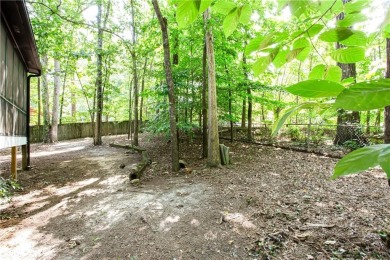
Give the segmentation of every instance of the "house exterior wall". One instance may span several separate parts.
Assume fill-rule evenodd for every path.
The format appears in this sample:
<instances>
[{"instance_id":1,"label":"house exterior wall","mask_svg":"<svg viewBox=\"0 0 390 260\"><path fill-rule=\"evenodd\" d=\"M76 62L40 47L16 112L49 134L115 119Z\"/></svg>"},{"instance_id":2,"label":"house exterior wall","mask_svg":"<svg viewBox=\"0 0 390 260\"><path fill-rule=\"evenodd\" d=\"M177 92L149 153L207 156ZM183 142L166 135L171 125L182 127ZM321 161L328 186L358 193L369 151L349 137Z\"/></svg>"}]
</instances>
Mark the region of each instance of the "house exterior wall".
<instances>
[{"instance_id":1,"label":"house exterior wall","mask_svg":"<svg viewBox=\"0 0 390 260\"><path fill-rule=\"evenodd\" d=\"M25 66L20 57L18 50L14 48L14 44L12 43L4 26L3 23L0 23L0 89L0 149L15 146L25 145L27 142L26 126L27 122L27 74Z\"/></svg>"}]
</instances>

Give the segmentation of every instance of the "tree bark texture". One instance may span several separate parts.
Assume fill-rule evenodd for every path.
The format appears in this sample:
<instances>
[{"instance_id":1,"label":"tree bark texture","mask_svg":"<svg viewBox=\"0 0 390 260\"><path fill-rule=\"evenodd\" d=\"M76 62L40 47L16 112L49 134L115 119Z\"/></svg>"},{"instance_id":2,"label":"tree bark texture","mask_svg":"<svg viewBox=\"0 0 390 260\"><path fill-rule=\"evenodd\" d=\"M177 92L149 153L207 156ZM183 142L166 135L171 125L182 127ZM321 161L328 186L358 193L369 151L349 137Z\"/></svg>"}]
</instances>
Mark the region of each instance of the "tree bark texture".
<instances>
[{"instance_id":1,"label":"tree bark texture","mask_svg":"<svg viewBox=\"0 0 390 260\"><path fill-rule=\"evenodd\" d=\"M219 142L218 124L217 109L217 99L216 84L215 65L215 61L212 30L208 22L210 18L210 9L208 8L204 13L204 21L206 28L206 42L208 70L208 135L208 148L207 167L219 167L221 163L220 161Z\"/></svg>"},{"instance_id":2,"label":"tree bark texture","mask_svg":"<svg viewBox=\"0 0 390 260\"><path fill-rule=\"evenodd\" d=\"M390 106L386 106L384 110L384 134L384 142L386 143L390 143ZM386 41L386 73L385 77L389 79L390 77L390 38L387 38Z\"/></svg>"},{"instance_id":3,"label":"tree bark texture","mask_svg":"<svg viewBox=\"0 0 390 260\"><path fill-rule=\"evenodd\" d=\"M247 86L248 110L248 123L247 134L247 138L250 142L252 139L252 102L251 87L249 86ZM246 67L247 65L245 53L243 56L244 74L246 83L248 83L249 82L247 69Z\"/></svg>"},{"instance_id":4,"label":"tree bark texture","mask_svg":"<svg viewBox=\"0 0 390 260\"><path fill-rule=\"evenodd\" d=\"M45 70L41 78L42 78L42 93L43 113L43 123L44 127L43 132L43 142L47 144L50 140L49 136L50 132L50 117L49 92L47 78L47 72L48 60L47 55L42 55L42 66Z\"/></svg>"},{"instance_id":5,"label":"tree bark texture","mask_svg":"<svg viewBox=\"0 0 390 260\"><path fill-rule=\"evenodd\" d=\"M102 0L98 0L98 8L97 21L98 31L97 48L96 52L97 56L97 68L96 91L96 119L95 126L94 145L102 145L102 118L103 102L102 69L102 61L103 39L102 16Z\"/></svg>"},{"instance_id":6,"label":"tree bark texture","mask_svg":"<svg viewBox=\"0 0 390 260\"><path fill-rule=\"evenodd\" d=\"M131 0L132 24L132 39L133 49L131 53L133 67L134 99L134 107L133 105L134 113L134 133L132 143L133 145L138 146L139 144L139 140L138 136L139 130L139 116L138 109L139 109L138 105L139 97L138 84L137 57L135 52L136 36L135 18L134 5L134 0Z\"/></svg>"},{"instance_id":7,"label":"tree bark texture","mask_svg":"<svg viewBox=\"0 0 390 260\"><path fill-rule=\"evenodd\" d=\"M54 80L53 102L52 117L52 122L50 132L50 142L54 143L58 141L58 133L59 113L59 107L60 87L60 63L58 60L54 60L55 71Z\"/></svg>"},{"instance_id":8,"label":"tree bark texture","mask_svg":"<svg viewBox=\"0 0 390 260\"><path fill-rule=\"evenodd\" d=\"M204 43L203 53L202 64L203 75L202 84L202 140L202 154L203 158L207 158L207 141L208 137L207 130L207 54L206 43Z\"/></svg>"},{"instance_id":9,"label":"tree bark texture","mask_svg":"<svg viewBox=\"0 0 390 260\"><path fill-rule=\"evenodd\" d=\"M143 71L141 85L141 94L144 91L145 83L146 70L147 68L148 57L146 55L145 59ZM139 117L140 125L142 128L143 116L143 109L144 99L142 95L140 100Z\"/></svg>"},{"instance_id":10,"label":"tree bark texture","mask_svg":"<svg viewBox=\"0 0 390 260\"><path fill-rule=\"evenodd\" d=\"M362 132L359 125L360 121L360 113L357 111L348 112L342 109L339 109L338 113L336 135L334 141L334 145L342 145L347 141L354 140L359 142L363 142L365 141L362 136ZM350 64L338 63L338 65L342 71L342 79L353 77L356 81L356 64L352 63ZM339 13L341 14L337 16L337 20L344 20L344 13ZM336 49L343 48L343 47L340 43L336 43ZM343 0L344 4L350 1L348 0Z\"/></svg>"},{"instance_id":11,"label":"tree bark texture","mask_svg":"<svg viewBox=\"0 0 390 260\"><path fill-rule=\"evenodd\" d=\"M172 166L172 171L177 172L179 169L179 159L178 140L177 136L176 115L175 97L174 90L174 84L172 74L172 70L170 58L170 53L169 38L167 24L167 19L162 16L157 0L152 0L153 5L155 12L160 24L162 35L164 54L164 66L168 88L169 106L170 136L171 140Z\"/></svg>"}]
</instances>

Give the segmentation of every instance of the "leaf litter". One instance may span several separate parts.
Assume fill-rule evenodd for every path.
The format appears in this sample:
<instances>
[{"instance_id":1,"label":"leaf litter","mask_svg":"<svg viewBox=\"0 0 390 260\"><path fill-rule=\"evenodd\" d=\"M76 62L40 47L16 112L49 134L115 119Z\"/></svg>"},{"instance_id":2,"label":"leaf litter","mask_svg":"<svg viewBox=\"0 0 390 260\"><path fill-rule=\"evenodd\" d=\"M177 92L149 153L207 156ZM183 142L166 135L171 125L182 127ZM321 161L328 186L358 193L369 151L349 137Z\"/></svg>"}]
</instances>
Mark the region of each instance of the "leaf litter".
<instances>
[{"instance_id":1,"label":"leaf litter","mask_svg":"<svg viewBox=\"0 0 390 260\"><path fill-rule=\"evenodd\" d=\"M390 229L388 204L390 200L386 178L382 170L374 169L362 174L331 181L330 178L336 159L266 146L221 141L230 148L233 164L223 168L209 169L204 167L206 161L201 158L201 140L182 140L180 146L182 158L192 171L170 172L170 144L163 138L143 134L139 143L149 151L153 162L147 169L138 185L130 185L127 167L141 160L140 156L118 148L108 147L109 142L128 144L125 136L111 136L103 138L105 145L98 147L91 146L91 138L57 143L58 145L32 145L33 154L45 151L49 155L32 158L33 170L19 174L24 190L16 194L9 202L3 201L0 205L0 226L0 255L5 259L190 259L389 259ZM3 176L8 172L7 153L0 153L0 168Z\"/></svg>"}]
</instances>

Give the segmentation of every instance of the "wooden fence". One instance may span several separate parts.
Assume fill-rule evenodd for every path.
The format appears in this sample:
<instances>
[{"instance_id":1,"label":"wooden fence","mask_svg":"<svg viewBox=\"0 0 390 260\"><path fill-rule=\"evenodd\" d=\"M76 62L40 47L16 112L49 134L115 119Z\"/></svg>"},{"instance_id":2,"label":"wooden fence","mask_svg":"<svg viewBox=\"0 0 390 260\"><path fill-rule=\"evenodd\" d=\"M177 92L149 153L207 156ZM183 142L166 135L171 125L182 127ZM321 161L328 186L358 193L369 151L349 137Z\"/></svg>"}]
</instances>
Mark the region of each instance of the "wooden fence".
<instances>
[{"instance_id":1,"label":"wooden fence","mask_svg":"<svg viewBox=\"0 0 390 260\"><path fill-rule=\"evenodd\" d=\"M58 141L80 138L91 137L93 136L93 129L91 123L72 123L68 124L58 125ZM102 122L102 135L117 135L124 134L128 133L128 121L121 122ZM43 142L44 132L44 126L30 126L30 143L36 143Z\"/></svg>"}]
</instances>

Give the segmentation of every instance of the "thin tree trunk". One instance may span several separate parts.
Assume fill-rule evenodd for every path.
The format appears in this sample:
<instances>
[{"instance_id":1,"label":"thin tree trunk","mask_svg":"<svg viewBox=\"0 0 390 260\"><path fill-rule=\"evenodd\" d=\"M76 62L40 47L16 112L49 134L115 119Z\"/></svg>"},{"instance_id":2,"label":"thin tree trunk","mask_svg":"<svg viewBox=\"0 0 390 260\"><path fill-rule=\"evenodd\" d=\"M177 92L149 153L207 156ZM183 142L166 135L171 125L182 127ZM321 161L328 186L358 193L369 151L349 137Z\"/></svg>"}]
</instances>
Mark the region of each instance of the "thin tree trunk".
<instances>
[{"instance_id":1,"label":"thin tree trunk","mask_svg":"<svg viewBox=\"0 0 390 260\"><path fill-rule=\"evenodd\" d=\"M219 142L218 124L217 107L216 77L215 72L215 62L213 40L213 36L211 26L207 23L210 19L210 9L208 8L204 13L204 21L206 28L206 42L208 66L208 97L209 101L208 106L208 148L207 167L219 167L221 163L220 161Z\"/></svg>"},{"instance_id":2,"label":"thin tree trunk","mask_svg":"<svg viewBox=\"0 0 390 260\"><path fill-rule=\"evenodd\" d=\"M366 116L366 134L367 134L369 135L371 131L370 130L370 126L371 112L372 111L368 110Z\"/></svg>"},{"instance_id":3,"label":"thin tree trunk","mask_svg":"<svg viewBox=\"0 0 390 260\"><path fill-rule=\"evenodd\" d=\"M229 97L228 108L230 123L230 142L233 142L234 140L234 131L233 133L234 126L232 112L232 92L230 88L230 85L229 88L228 93Z\"/></svg>"},{"instance_id":4,"label":"thin tree trunk","mask_svg":"<svg viewBox=\"0 0 390 260\"><path fill-rule=\"evenodd\" d=\"M41 124L41 111L42 105L41 92L40 77L38 77L37 81L38 97L38 119L37 123L39 127Z\"/></svg>"},{"instance_id":5,"label":"thin tree trunk","mask_svg":"<svg viewBox=\"0 0 390 260\"><path fill-rule=\"evenodd\" d=\"M359 140L359 136L357 136L358 133L356 124L360 123L360 114L357 110L350 113L342 109L338 110L337 124L336 135L334 141L334 145L341 145L347 141L352 140ZM338 65L342 70L342 79L353 77L356 81L356 63L346 64L342 63L338 63ZM337 20L344 20L344 13L340 13L337 17ZM336 49L344 48L340 43L336 43ZM351 0L343 0L344 5Z\"/></svg>"},{"instance_id":6,"label":"thin tree trunk","mask_svg":"<svg viewBox=\"0 0 390 260\"><path fill-rule=\"evenodd\" d=\"M384 110L385 111L384 114L384 142L386 143L390 143L390 106L386 106ZM387 38L386 41L386 76L384 77L389 78L390 78L390 38Z\"/></svg>"},{"instance_id":7,"label":"thin tree trunk","mask_svg":"<svg viewBox=\"0 0 390 260\"><path fill-rule=\"evenodd\" d=\"M245 128L246 124L246 113L247 115L246 107L246 99L247 101L246 93L243 99L242 106L241 126L241 128Z\"/></svg>"},{"instance_id":8,"label":"thin tree trunk","mask_svg":"<svg viewBox=\"0 0 390 260\"><path fill-rule=\"evenodd\" d=\"M252 100L251 87L249 86L247 86L248 110L248 123L247 134L247 138L250 142L252 139ZM246 65L247 65L246 58L245 54L244 53L243 57L244 73L246 84L249 82L247 70Z\"/></svg>"},{"instance_id":9,"label":"thin tree trunk","mask_svg":"<svg viewBox=\"0 0 390 260\"><path fill-rule=\"evenodd\" d=\"M54 60L55 69L54 82L53 102L52 117L52 122L50 134L50 142L54 143L58 141L58 133L59 113L59 105L60 85L60 63L58 60Z\"/></svg>"},{"instance_id":10,"label":"thin tree trunk","mask_svg":"<svg viewBox=\"0 0 390 260\"><path fill-rule=\"evenodd\" d=\"M146 70L148 58L146 55L145 59L143 71L141 85L141 93L143 93L145 85L145 80ZM143 106L144 100L143 96L141 96L140 105L139 113L140 125L142 128L143 116Z\"/></svg>"},{"instance_id":11,"label":"thin tree trunk","mask_svg":"<svg viewBox=\"0 0 390 260\"><path fill-rule=\"evenodd\" d=\"M134 134L133 138L132 143L135 147L139 145L139 140L138 136L139 130L139 124L138 119L139 121L138 105L139 97L138 84L137 57L135 52L136 36L135 18L134 5L134 0L131 0L130 3L131 4L132 20L131 27L132 25L132 39L133 49L131 52L132 61L133 65L134 93L134 104L133 108L134 112Z\"/></svg>"},{"instance_id":12,"label":"thin tree trunk","mask_svg":"<svg viewBox=\"0 0 390 260\"><path fill-rule=\"evenodd\" d=\"M68 57L66 64L64 78L62 90L60 106L60 110L59 123L61 126L62 122L63 106L64 100L65 90L67 74L69 58Z\"/></svg>"},{"instance_id":13,"label":"thin tree trunk","mask_svg":"<svg viewBox=\"0 0 390 260\"><path fill-rule=\"evenodd\" d=\"M172 171L177 172L179 169L179 159L178 140L177 135L176 114L175 101L174 86L170 57L170 53L169 38L167 24L167 19L162 16L157 0L152 0L155 12L159 21L161 29L163 42L164 54L164 66L168 88L169 106L169 113L171 142L172 162Z\"/></svg>"},{"instance_id":14,"label":"thin tree trunk","mask_svg":"<svg viewBox=\"0 0 390 260\"><path fill-rule=\"evenodd\" d=\"M208 137L207 130L207 82L207 54L206 43L204 42L203 54L202 63L203 78L202 81L202 140L203 138L202 147L202 154L203 158L207 158L207 141Z\"/></svg>"},{"instance_id":15,"label":"thin tree trunk","mask_svg":"<svg viewBox=\"0 0 390 260\"><path fill-rule=\"evenodd\" d=\"M47 144L50 140L50 116L49 95L49 91L47 79L47 73L48 59L46 54L42 56L42 65L45 71L44 72L41 78L42 78L42 93L43 113L43 127L44 125L43 132L43 142Z\"/></svg>"},{"instance_id":16,"label":"thin tree trunk","mask_svg":"<svg viewBox=\"0 0 390 260\"><path fill-rule=\"evenodd\" d=\"M97 55L97 68L96 91L96 105L97 103L96 118L95 130L94 141L94 145L102 145L102 113L103 108L102 73L102 58L103 42L103 38L102 15L102 0L98 0L98 12L97 17L98 35L96 55Z\"/></svg>"}]
</instances>

